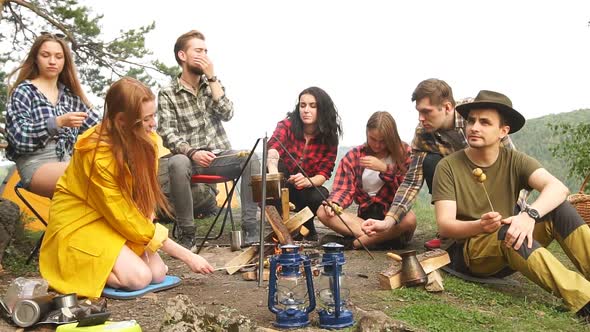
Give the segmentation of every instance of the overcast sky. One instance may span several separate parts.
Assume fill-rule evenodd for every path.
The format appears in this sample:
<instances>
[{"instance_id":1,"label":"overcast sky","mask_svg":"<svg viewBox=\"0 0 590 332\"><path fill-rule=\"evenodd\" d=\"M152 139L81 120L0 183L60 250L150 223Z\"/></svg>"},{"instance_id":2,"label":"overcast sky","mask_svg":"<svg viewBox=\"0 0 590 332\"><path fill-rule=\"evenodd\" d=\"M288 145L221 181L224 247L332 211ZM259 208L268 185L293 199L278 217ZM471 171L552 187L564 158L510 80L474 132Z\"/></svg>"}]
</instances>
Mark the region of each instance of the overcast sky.
<instances>
[{"instance_id":1,"label":"overcast sky","mask_svg":"<svg viewBox=\"0 0 590 332\"><path fill-rule=\"evenodd\" d=\"M341 144L350 146L364 142L364 127L369 116L376 110L390 111L396 120L402 139L410 141L417 122L417 113L410 99L412 91L421 80L434 77L447 81L453 88L456 99L476 95L480 89L494 90L508 95L516 108L527 118L590 107L590 26L590 1L319 1L220 1L169 0L156 2L136 1L85 1L98 13L104 14L103 29L108 34L156 21L156 28L148 37L148 45L159 59L170 65L174 64L173 45L178 35L196 28L205 34L210 57L229 97L235 104L235 116L225 127L235 148L247 148L258 137L271 134L277 122L293 109L300 91L314 84L324 89L332 96L342 119L345 134Z\"/></svg>"}]
</instances>

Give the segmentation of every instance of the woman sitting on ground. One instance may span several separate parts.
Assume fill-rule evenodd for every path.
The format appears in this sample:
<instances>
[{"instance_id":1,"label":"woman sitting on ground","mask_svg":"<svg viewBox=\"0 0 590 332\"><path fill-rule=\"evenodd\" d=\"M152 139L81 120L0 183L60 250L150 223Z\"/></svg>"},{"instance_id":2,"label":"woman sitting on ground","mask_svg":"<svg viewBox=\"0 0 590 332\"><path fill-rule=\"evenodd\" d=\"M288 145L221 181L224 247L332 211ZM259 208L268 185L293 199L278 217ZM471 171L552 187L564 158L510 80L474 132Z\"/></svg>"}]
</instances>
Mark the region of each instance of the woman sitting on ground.
<instances>
[{"instance_id":1,"label":"woman sitting on ground","mask_svg":"<svg viewBox=\"0 0 590 332\"><path fill-rule=\"evenodd\" d=\"M407 169L410 163L410 147L400 139L394 118L387 112L375 112L368 120L366 128L367 142L348 151L339 164L328 200L331 204L335 205L334 209L341 211L351 205L354 200L358 205L357 216L347 212L341 213L342 221L335 213L328 203L318 209L317 214L321 222L345 238L326 235L321 242L338 242L344 244L348 248L360 248L359 239L366 246L373 246L381 244L387 247L400 248L405 247L412 237L416 226L416 218L412 210L403 218L401 223L392 227L390 231L381 233L370 237L364 234L361 228L362 222L366 219L372 219L383 220L389 209L398 187L403 181ZM353 233L344 225L343 220L349 226Z\"/></svg>"},{"instance_id":2,"label":"woman sitting on ground","mask_svg":"<svg viewBox=\"0 0 590 332\"><path fill-rule=\"evenodd\" d=\"M13 74L18 71L17 79L10 89L6 117L6 126L8 145L6 153L7 158L15 162L23 185L27 190L46 197L52 197L58 178L65 172L77 136L100 121L99 116L92 111L79 82L70 49L64 39L52 34L42 34L34 42L24 62Z\"/></svg>"},{"instance_id":3,"label":"woman sitting on ground","mask_svg":"<svg viewBox=\"0 0 590 332\"><path fill-rule=\"evenodd\" d=\"M311 87L302 91L299 95L298 102L293 111L287 114L287 118L279 122L268 144L268 167L269 173L282 172L287 180L290 200L296 207L296 211L299 211L307 206L314 213L328 194L328 190L322 186L330 177L335 165L339 138L342 134L340 119L333 101L325 91L317 87ZM310 232L305 239L311 241L317 241L317 233L311 217L304 225ZM277 201L276 206L280 210L281 203ZM309 180L304 176L309 176Z\"/></svg>"},{"instance_id":4,"label":"woman sitting on ground","mask_svg":"<svg viewBox=\"0 0 590 332\"><path fill-rule=\"evenodd\" d=\"M71 163L63 176L59 179L50 209L50 222L44 237L40 253L40 272L53 288L62 293L76 292L79 296L99 297L105 285L115 288L138 290L164 279L168 269L157 252L158 248L185 262L193 272L211 273L214 269L204 258L191 252L168 238L168 231L163 225L152 223L156 209L160 209L169 214L168 204L160 188L157 177L157 146L155 132L155 96L148 88L135 79L123 78L112 85L106 94L104 122L83 133L76 144Z\"/></svg>"}]
</instances>

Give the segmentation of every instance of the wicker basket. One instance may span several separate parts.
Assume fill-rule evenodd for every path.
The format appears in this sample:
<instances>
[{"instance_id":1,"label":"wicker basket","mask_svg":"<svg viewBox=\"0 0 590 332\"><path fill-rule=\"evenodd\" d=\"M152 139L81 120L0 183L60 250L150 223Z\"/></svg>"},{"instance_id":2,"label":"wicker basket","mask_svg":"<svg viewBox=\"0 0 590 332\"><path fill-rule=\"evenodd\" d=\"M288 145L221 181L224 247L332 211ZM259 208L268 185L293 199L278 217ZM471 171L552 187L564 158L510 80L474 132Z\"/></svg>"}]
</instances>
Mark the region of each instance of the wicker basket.
<instances>
[{"instance_id":1,"label":"wicker basket","mask_svg":"<svg viewBox=\"0 0 590 332\"><path fill-rule=\"evenodd\" d=\"M586 223L590 226L590 195L584 193L584 189L590 178L590 173L585 179L578 193L568 196L568 201L575 207L577 211Z\"/></svg>"}]
</instances>

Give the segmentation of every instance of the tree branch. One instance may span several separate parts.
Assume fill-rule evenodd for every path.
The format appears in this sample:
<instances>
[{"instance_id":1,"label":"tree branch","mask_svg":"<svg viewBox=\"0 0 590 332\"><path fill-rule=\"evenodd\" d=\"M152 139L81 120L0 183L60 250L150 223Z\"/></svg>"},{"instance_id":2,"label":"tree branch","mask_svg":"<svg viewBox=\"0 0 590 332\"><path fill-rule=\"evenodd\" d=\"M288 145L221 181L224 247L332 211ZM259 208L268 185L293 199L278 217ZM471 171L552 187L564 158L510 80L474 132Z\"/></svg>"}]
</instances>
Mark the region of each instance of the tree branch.
<instances>
[{"instance_id":1,"label":"tree branch","mask_svg":"<svg viewBox=\"0 0 590 332\"><path fill-rule=\"evenodd\" d=\"M71 48L75 50L78 46L75 39L73 35L67 27L62 24L58 21L52 18L48 13L36 6L32 4L22 0L2 0L4 1L11 2L26 8L28 9L54 26L65 34L72 44Z\"/></svg>"}]
</instances>

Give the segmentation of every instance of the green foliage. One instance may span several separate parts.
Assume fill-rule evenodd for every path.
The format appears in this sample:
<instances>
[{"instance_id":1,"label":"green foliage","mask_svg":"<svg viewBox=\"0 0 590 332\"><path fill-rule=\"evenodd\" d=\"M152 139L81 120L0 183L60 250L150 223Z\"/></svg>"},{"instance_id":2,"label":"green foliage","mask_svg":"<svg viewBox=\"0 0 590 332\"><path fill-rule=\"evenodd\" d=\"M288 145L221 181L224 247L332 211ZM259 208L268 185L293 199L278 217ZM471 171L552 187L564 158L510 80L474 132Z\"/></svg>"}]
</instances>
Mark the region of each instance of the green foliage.
<instances>
[{"instance_id":1,"label":"green foliage","mask_svg":"<svg viewBox=\"0 0 590 332\"><path fill-rule=\"evenodd\" d=\"M4 8L0 7L2 18L7 23L0 37L0 45L7 46L2 48L5 52L0 55L6 58L7 62L14 64L20 63L36 37L42 31L64 34L72 49L81 80L85 84L90 87L92 93L102 96L113 81L124 75L131 75L151 86L157 86L158 78L165 78L178 73L178 68L165 66L156 60L150 58L151 53L145 46L145 36L155 28L155 22L138 28L120 32L113 40L105 40L101 33L100 23L103 16L94 14L90 8L79 4L79 0L46 0L42 1L4 0Z\"/></svg>"},{"instance_id":2,"label":"green foliage","mask_svg":"<svg viewBox=\"0 0 590 332\"><path fill-rule=\"evenodd\" d=\"M590 165L590 160L588 136L584 137L579 134L570 138L557 133L551 128L559 124L568 124L574 126L581 124L587 123L590 116L590 109L582 109L575 111L549 115L538 118L528 120L525 126L518 132L511 135L517 149L524 152L538 160L548 171L566 184L573 193L578 191L585 175L590 171L590 167L586 169L585 174L578 172L569 172L565 165L569 166L574 159L575 154L579 154L582 159L584 148L587 162L586 167ZM553 155L551 149L562 144L562 140L566 142L570 140L571 144L567 145L563 145L569 147L559 155ZM584 147L582 147L583 142L586 142Z\"/></svg>"},{"instance_id":3,"label":"green foliage","mask_svg":"<svg viewBox=\"0 0 590 332\"><path fill-rule=\"evenodd\" d=\"M581 122L576 124L570 123L565 123L549 124L549 128L553 131L553 135L558 138L558 143L549 148L555 157L564 160L569 169L569 176L586 177L590 172L590 123ZM590 192L590 189L587 185L586 192Z\"/></svg>"}]
</instances>

